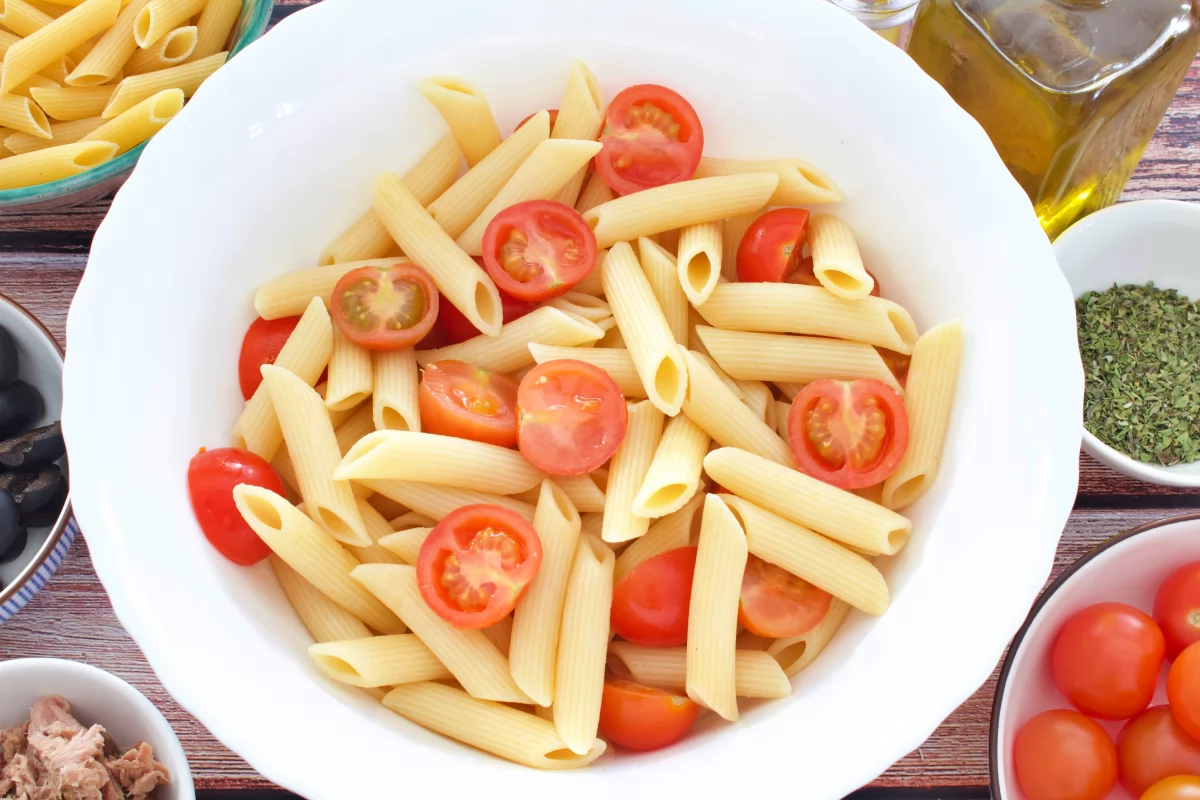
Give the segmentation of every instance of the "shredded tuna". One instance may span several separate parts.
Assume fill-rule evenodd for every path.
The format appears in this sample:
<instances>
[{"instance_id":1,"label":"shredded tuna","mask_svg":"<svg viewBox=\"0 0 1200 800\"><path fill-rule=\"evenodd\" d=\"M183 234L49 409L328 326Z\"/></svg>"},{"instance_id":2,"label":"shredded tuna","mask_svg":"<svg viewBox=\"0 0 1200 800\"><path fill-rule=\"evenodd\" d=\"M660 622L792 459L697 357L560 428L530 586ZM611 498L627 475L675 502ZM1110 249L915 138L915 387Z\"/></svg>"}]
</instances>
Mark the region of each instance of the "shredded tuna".
<instances>
[{"instance_id":1,"label":"shredded tuna","mask_svg":"<svg viewBox=\"0 0 1200 800\"><path fill-rule=\"evenodd\" d=\"M166 767L154 759L151 746L144 742L131 749L119 758L108 762L107 766L109 772L131 800L143 800L159 786L168 784L170 779L169 773Z\"/></svg>"}]
</instances>

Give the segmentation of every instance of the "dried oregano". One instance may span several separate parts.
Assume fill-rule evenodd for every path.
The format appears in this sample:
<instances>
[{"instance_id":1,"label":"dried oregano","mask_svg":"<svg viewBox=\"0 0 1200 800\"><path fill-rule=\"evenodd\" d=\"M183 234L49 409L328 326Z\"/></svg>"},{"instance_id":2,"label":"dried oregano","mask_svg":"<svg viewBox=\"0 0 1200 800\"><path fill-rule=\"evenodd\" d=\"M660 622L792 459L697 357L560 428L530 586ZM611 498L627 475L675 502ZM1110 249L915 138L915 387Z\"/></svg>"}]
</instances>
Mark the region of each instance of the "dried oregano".
<instances>
[{"instance_id":1,"label":"dried oregano","mask_svg":"<svg viewBox=\"0 0 1200 800\"><path fill-rule=\"evenodd\" d=\"M1157 289L1150 282L1144 286L1115 286L1103 292L1086 292L1076 301L1078 334L1085 375L1084 424L1097 438L1138 460L1168 465L1200 460L1200 306L1172 290Z\"/></svg>"}]
</instances>

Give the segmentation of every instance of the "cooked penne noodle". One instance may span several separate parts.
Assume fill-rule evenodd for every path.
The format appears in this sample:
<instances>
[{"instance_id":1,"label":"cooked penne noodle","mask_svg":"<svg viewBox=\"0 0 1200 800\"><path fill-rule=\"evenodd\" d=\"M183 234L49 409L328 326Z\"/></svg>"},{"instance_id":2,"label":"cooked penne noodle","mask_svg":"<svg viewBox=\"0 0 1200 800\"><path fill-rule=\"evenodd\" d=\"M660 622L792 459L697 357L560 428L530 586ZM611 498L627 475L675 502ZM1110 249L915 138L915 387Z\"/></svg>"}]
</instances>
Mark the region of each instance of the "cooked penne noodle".
<instances>
[{"instance_id":1,"label":"cooked penne noodle","mask_svg":"<svg viewBox=\"0 0 1200 800\"><path fill-rule=\"evenodd\" d=\"M196 23L198 30L198 40L194 51L188 60L195 62L226 50L226 46L242 9L240 0L208 0Z\"/></svg>"},{"instance_id":2,"label":"cooked penne noodle","mask_svg":"<svg viewBox=\"0 0 1200 800\"><path fill-rule=\"evenodd\" d=\"M659 518L682 508L695 494L699 488L702 465L710 442L708 434L683 413L669 420L655 451L644 479L633 500L632 513L638 517Z\"/></svg>"},{"instance_id":3,"label":"cooked penne noodle","mask_svg":"<svg viewBox=\"0 0 1200 800\"><path fill-rule=\"evenodd\" d=\"M572 291L548 301L546 304L565 312L575 314L595 323L599 324L612 315L611 308L605 300L594 296Z\"/></svg>"},{"instance_id":4,"label":"cooked penne noodle","mask_svg":"<svg viewBox=\"0 0 1200 800\"><path fill-rule=\"evenodd\" d=\"M415 351L410 348L396 351L379 351L372 353L373 391L371 398L374 422L376 430L420 431L419 396L419 374L417 369Z\"/></svg>"},{"instance_id":5,"label":"cooked penne noodle","mask_svg":"<svg viewBox=\"0 0 1200 800\"><path fill-rule=\"evenodd\" d=\"M634 252L628 242L620 242L611 248L602 265L602 276L604 291L649 399L662 412L672 416L680 412L687 390L687 374L686 367L662 310Z\"/></svg>"},{"instance_id":6,"label":"cooked penne noodle","mask_svg":"<svg viewBox=\"0 0 1200 800\"><path fill-rule=\"evenodd\" d=\"M631 680L643 685L670 691L684 691L687 677L687 647L647 647L624 641L614 641L609 646L610 660L614 656L628 672ZM781 698L791 695L791 685L779 662L764 650L738 649L735 653L735 694L740 697L763 698Z\"/></svg>"},{"instance_id":7,"label":"cooked penne noodle","mask_svg":"<svg viewBox=\"0 0 1200 800\"><path fill-rule=\"evenodd\" d=\"M451 674L415 634L398 634L319 643L309 647L309 655L323 674L336 681L361 688L373 688L453 678Z\"/></svg>"},{"instance_id":8,"label":"cooked penne noodle","mask_svg":"<svg viewBox=\"0 0 1200 800\"><path fill-rule=\"evenodd\" d=\"M604 370L610 375L627 398L645 398L647 394L628 349L590 347L564 347L547 345L531 342L528 346L530 353L538 364L557 359L572 359L586 362Z\"/></svg>"},{"instance_id":9,"label":"cooked penne noodle","mask_svg":"<svg viewBox=\"0 0 1200 800\"><path fill-rule=\"evenodd\" d=\"M904 402L908 415L910 436L907 450L896 470L883 482L882 503L889 508L896 509L910 505L927 492L938 474L957 384L962 348L962 323L956 320L940 324L930 329L918 339L913 351L907 381L907 391Z\"/></svg>"},{"instance_id":10,"label":"cooked penne noodle","mask_svg":"<svg viewBox=\"0 0 1200 800\"><path fill-rule=\"evenodd\" d=\"M607 250L598 249L593 267L585 277L573 287L573 293L594 296L603 295L602 276L602 264L607 254Z\"/></svg>"},{"instance_id":11,"label":"cooked penne noodle","mask_svg":"<svg viewBox=\"0 0 1200 800\"><path fill-rule=\"evenodd\" d=\"M511 206L525 201L553 199L578 170L582 170L601 147L599 141L564 139L549 139L540 143L493 198L456 240L459 247L471 256L481 256L483 235L487 226L498 213Z\"/></svg>"},{"instance_id":12,"label":"cooked penne noodle","mask_svg":"<svg viewBox=\"0 0 1200 800\"><path fill-rule=\"evenodd\" d=\"M112 26L105 31L88 53L65 79L69 86L90 87L105 83L115 76L137 49L137 44L133 37L133 29L137 16L150 0L131 0L118 15Z\"/></svg>"},{"instance_id":13,"label":"cooked penne noodle","mask_svg":"<svg viewBox=\"0 0 1200 800\"><path fill-rule=\"evenodd\" d=\"M555 673L560 631L570 575L580 536L580 516L564 491L549 479L541 483L533 524L542 545L542 561L537 575L529 586L513 614L512 636L509 654L511 671L516 684L540 706L550 706L555 700Z\"/></svg>"},{"instance_id":14,"label":"cooked penne noodle","mask_svg":"<svg viewBox=\"0 0 1200 800\"><path fill-rule=\"evenodd\" d=\"M331 411L345 410L356 407L372 393L373 381L372 352L358 346L342 333L341 329L335 326L333 330L332 350L328 367L328 383L325 399L326 407Z\"/></svg>"},{"instance_id":15,"label":"cooked penne noodle","mask_svg":"<svg viewBox=\"0 0 1200 800\"><path fill-rule=\"evenodd\" d=\"M255 294L254 303L256 312L266 320L302 314L315 298L320 299L325 306L329 305L336 283L346 274L360 267L386 267L412 263L406 258L381 258L289 272L261 284Z\"/></svg>"},{"instance_id":16,"label":"cooked penne noodle","mask_svg":"<svg viewBox=\"0 0 1200 800\"><path fill-rule=\"evenodd\" d=\"M574 206L577 211L581 214L615 198L612 191L597 172L593 171L583 188Z\"/></svg>"},{"instance_id":17,"label":"cooked penne noodle","mask_svg":"<svg viewBox=\"0 0 1200 800\"><path fill-rule=\"evenodd\" d=\"M208 0L151 0L136 17L133 29L133 36L139 48L146 49L152 46L174 29L182 25L191 18L201 13Z\"/></svg>"},{"instance_id":18,"label":"cooked penne noodle","mask_svg":"<svg viewBox=\"0 0 1200 800\"><path fill-rule=\"evenodd\" d=\"M742 388L742 383L731 378L706 352L693 351L696 356L717 376L733 396L749 408L748 399ZM702 340L697 336L692 339L702 345Z\"/></svg>"},{"instance_id":19,"label":"cooked penne noodle","mask_svg":"<svg viewBox=\"0 0 1200 800\"><path fill-rule=\"evenodd\" d=\"M754 173L671 183L618 198L588 210L583 215L595 233L598 247L609 247L619 241L628 241L665 231L718 220L757 209L765 205L778 183L778 177L772 173Z\"/></svg>"},{"instance_id":20,"label":"cooked penne noodle","mask_svg":"<svg viewBox=\"0 0 1200 800\"><path fill-rule=\"evenodd\" d=\"M809 220L807 237L812 253L814 274L818 281L830 292L842 298L853 300L868 296L876 283L863 265L854 234L850 226L841 219L825 214L816 214Z\"/></svg>"},{"instance_id":21,"label":"cooked penne noodle","mask_svg":"<svg viewBox=\"0 0 1200 800\"><path fill-rule=\"evenodd\" d=\"M877 568L864 557L829 539L739 497L724 494L725 502L736 514L744 528L751 553L807 581L870 615L879 616L887 610L890 601L888 586Z\"/></svg>"},{"instance_id":22,"label":"cooked penne noodle","mask_svg":"<svg viewBox=\"0 0 1200 800\"><path fill-rule=\"evenodd\" d=\"M750 227L768 208L762 208L749 213L736 215L724 220L722 232L722 243L723 247L721 273L725 280L731 282L737 281L737 254L741 242Z\"/></svg>"},{"instance_id":23,"label":"cooked penne noodle","mask_svg":"<svg viewBox=\"0 0 1200 800\"><path fill-rule=\"evenodd\" d=\"M388 521L394 531L399 531L414 526L432 527L436 524L436 520L414 511L404 511ZM399 503L395 503L396 506L403 508ZM382 495L375 495L372 497L382 497ZM379 510L384 513L382 509Z\"/></svg>"},{"instance_id":24,"label":"cooked penne noodle","mask_svg":"<svg viewBox=\"0 0 1200 800\"><path fill-rule=\"evenodd\" d=\"M791 284L743 283L719 284L699 311L711 326L723 329L816 335L862 342L909 354L917 338L916 326L908 312L892 301L870 296L855 300L840 299L822 287Z\"/></svg>"},{"instance_id":25,"label":"cooked penne noodle","mask_svg":"<svg viewBox=\"0 0 1200 800\"><path fill-rule=\"evenodd\" d=\"M674 257L679 253L680 228L660 232L649 237L653 241Z\"/></svg>"},{"instance_id":26,"label":"cooked penne noodle","mask_svg":"<svg viewBox=\"0 0 1200 800\"><path fill-rule=\"evenodd\" d=\"M597 484L593 473L571 476L554 476L554 482L563 492L579 512L596 512L603 511L606 505L605 489Z\"/></svg>"},{"instance_id":27,"label":"cooked penne noodle","mask_svg":"<svg viewBox=\"0 0 1200 800\"><path fill-rule=\"evenodd\" d=\"M598 727L603 687L613 587L612 579L615 559L612 551L600 540L590 536L579 538L566 586L554 687L554 724L563 741L571 751L583 756L593 747Z\"/></svg>"},{"instance_id":28,"label":"cooked penne noodle","mask_svg":"<svg viewBox=\"0 0 1200 800\"><path fill-rule=\"evenodd\" d=\"M863 343L812 336L801 336L728 330L697 325L696 331L711 356L726 373L735 379L805 384L824 379L849 380L867 378L884 382L903 395L903 390L875 348Z\"/></svg>"},{"instance_id":29,"label":"cooked penne noodle","mask_svg":"<svg viewBox=\"0 0 1200 800\"><path fill-rule=\"evenodd\" d=\"M704 469L711 478L730 492L784 518L867 553L892 555L903 548L911 534L912 524L907 518L845 490L739 449L724 447L713 451L704 458Z\"/></svg>"},{"instance_id":30,"label":"cooked penne noodle","mask_svg":"<svg viewBox=\"0 0 1200 800\"><path fill-rule=\"evenodd\" d=\"M649 530L649 518L634 513L634 500L646 477L663 432L664 415L648 400L628 405L628 421L625 437L610 461L610 470L602 528L602 539L607 542L623 542L640 537Z\"/></svg>"},{"instance_id":31,"label":"cooked penne noodle","mask_svg":"<svg viewBox=\"0 0 1200 800\"><path fill-rule=\"evenodd\" d=\"M279 476L285 486L285 493L290 502L300 503L298 488L298 480L285 443L277 450L271 462L271 466Z\"/></svg>"},{"instance_id":32,"label":"cooked penne noodle","mask_svg":"<svg viewBox=\"0 0 1200 800\"><path fill-rule=\"evenodd\" d=\"M63 87L59 88L43 88L35 87L30 90L34 100L51 118L61 121L72 121L101 115L117 87L111 86L97 86L86 88Z\"/></svg>"},{"instance_id":33,"label":"cooked penne noodle","mask_svg":"<svg viewBox=\"0 0 1200 800\"><path fill-rule=\"evenodd\" d=\"M453 76L434 76L418 82L418 89L434 106L446 122L456 139L469 167L473 167L501 144L501 136L491 110L483 93L477 86Z\"/></svg>"},{"instance_id":34,"label":"cooked penne noodle","mask_svg":"<svg viewBox=\"0 0 1200 800\"><path fill-rule=\"evenodd\" d=\"M773 172L779 176L779 184L765 205L776 206L811 205L841 202L844 198L843 194L830 177L810 163L796 159L748 160L702 157L693 178L698 178L751 173Z\"/></svg>"},{"instance_id":35,"label":"cooked penne noodle","mask_svg":"<svg viewBox=\"0 0 1200 800\"><path fill-rule=\"evenodd\" d=\"M0 189L9 189L35 185L75 175L109 160L116 155L116 146L105 142L92 142L60 145L20 155L14 155L0 160Z\"/></svg>"},{"instance_id":36,"label":"cooked penne noodle","mask_svg":"<svg viewBox=\"0 0 1200 800\"><path fill-rule=\"evenodd\" d=\"M25 96L14 94L0 95L0 126L37 137L49 140L52 136L50 124L42 109ZM43 87L33 87L30 92L39 90Z\"/></svg>"},{"instance_id":37,"label":"cooked penne noodle","mask_svg":"<svg viewBox=\"0 0 1200 800\"><path fill-rule=\"evenodd\" d=\"M34 30L19 30L10 23L10 11L15 14L21 3L8 0L0 14L0 23L24 38L9 47L4 57L2 74L0 78L0 94L9 92L32 75L111 26L118 16L122 0L87 0L57 19L52 19Z\"/></svg>"},{"instance_id":38,"label":"cooked penne noodle","mask_svg":"<svg viewBox=\"0 0 1200 800\"><path fill-rule=\"evenodd\" d=\"M479 629L456 629L433 611L421 596L414 567L389 564L370 564L356 567L351 574L352 578L368 590L399 617L472 696L502 702L530 703L530 699L512 682L507 660Z\"/></svg>"},{"instance_id":39,"label":"cooked penne noodle","mask_svg":"<svg viewBox=\"0 0 1200 800\"><path fill-rule=\"evenodd\" d=\"M600 539L602 532L604 513L599 511L598 513L590 513L581 515L581 533L586 536L592 536Z\"/></svg>"},{"instance_id":40,"label":"cooked penne noodle","mask_svg":"<svg viewBox=\"0 0 1200 800\"><path fill-rule=\"evenodd\" d=\"M434 520L440 520L455 510L465 505L486 504L498 505L512 510L532 522L534 515L534 508L531 504L518 501L508 497L479 491L396 479L363 479L361 483L377 493L382 494L409 508Z\"/></svg>"},{"instance_id":41,"label":"cooked penne noodle","mask_svg":"<svg viewBox=\"0 0 1200 800\"><path fill-rule=\"evenodd\" d=\"M776 412L775 413L775 428L779 436L787 442L790 438L790 434L788 425L789 421L791 406L790 402L779 401L775 401Z\"/></svg>"},{"instance_id":42,"label":"cooked penne noodle","mask_svg":"<svg viewBox=\"0 0 1200 800\"><path fill-rule=\"evenodd\" d=\"M603 123L604 101L597 81L584 62L575 58L571 65L565 92L560 104L557 118L551 134L554 139L596 140ZM553 199L569 207L574 207L579 196L587 168L581 168L567 182Z\"/></svg>"},{"instance_id":43,"label":"cooked penne noodle","mask_svg":"<svg viewBox=\"0 0 1200 800\"><path fill-rule=\"evenodd\" d=\"M606 743L596 738L585 755L572 757L556 731L554 723L500 703L477 699L462 690L438 683L427 682L396 687L383 698L383 704L398 714L426 728L514 762L539 769L555 770L572 769L585 766L604 754Z\"/></svg>"},{"instance_id":44,"label":"cooked penne noodle","mask_svg":"<svg viewBox=\"0 0 1200 800\"><path fill-rule=\"evenodd\" d=\"M638 245L641 265L668 326L676 343L686 347L688 343L688 299L680 282L676 259L666 250L650 238L643 237L638 240Z\"/></svg>"},{"instance_id":45,"label":"cooked penne noodle","mask_svg":"<svg viewBox=\"0 0 1200 800\"><path fill-rule=\"evenodd\" d=\"M738 520L718 495L705 496L689 613L686 655L686 692L690 698L730 721L736 721L739 715L736 699L736 645L739 598L747 557L747 538Z\"/></svg>"},{"instance_id":46,"label":"cooked penne noodle","mask_svg":"<svg viewBox=\"0 0 1200 800\"><path fill-rule=\"evenodd\" d=\"M614 585L618 584L642 563L660 554L692 544L693 523L697 522L696 513L701 507L704 501L705 493L696 493L681 509L666 516L654 523L645 535L631 542L620 554L617 560L614 572Z\"/></svg>"},{"instance_id":47,"label":"cooked penne noodle","mask_svg":"<svg viewBox=\"0 0 1200 800\"><path fill-rule=\"evenodd\" d=\"M104 124L104 120L99 117L51 124L52 139L46 139L20 132L13 133L3 140L5 147L15 154L23 154L64 144L70 144L76 142L87 134Z\"/></svg>"},{"instance_id":48,"label":"cooked penne noodle","mask_svg":"<svg viewBox=\"0 0 1200 800\"><path fill-rule=\"evenodd\" d=\"M380 539L379 544L397 556L404 563L412 565L416 564L421 546L434 527L416 527L399 530Z\"/></svg>"},{"instance_id":49,"label":"cooked penne noodle","mask_svg":"<svg viewBox=\"0 0 1200 800\"><path fill-rule=\"evenodd\" d=\"M774 429L773 419L769 418L769 412L773 414L773 397L768 387L763 382L756 380L740 380L738 383L744 397L742 402L760 419L770 428Z\"/></svg>"},{"instance_id":50,"label":"cooked penne noodle","mask_svg":"<svg viewBox=\"0 0 1200 800\"><path fill-rule=\"evenodd\" d=\"M528 344L534 343L566 347L571 347L597 341L605 334L597 325L581 317L546 305L505 325L498 336L480 335L460 343L432 350L417 351L416 356L422 367L437 361L450 360L464 361L482 369L506 373L512 372L535 363Z\"/></svg>"},{"instance_id":51,"label":"cooked penne noodle","mask_svg":"<svg viewBox=\"0 0 1200 800\"><path fill-rule=\"evenodd\" d=\"M386 518L365 499L356 499L356 505L366 531L373 544L366 546L346 546L361 563L409 563L394 551L382 545L381 539L394 535L394 530Z\"/></svg>"},{"instance_id":52,"label":"cooked penne noodle","mask_svg":"<svg viewBox=\"0 0 1200 800\"><path fill-rule=\"evenodd\" d=\"M182 90L176 88L163 90L140 102L115 117L99 128L84 137L83 141L109 141L118 145L118 154L126 152L145 141L162 129L183 108L184 96Z\"/></svg>"},{"instance_id":53,"label":"cooked penne noodle","mask_svg":"<svg viewBox=\"0 0 1200 800\"><path fill-rule=\"evenodd\" d=\"M192 25L186 25L171 30L156 43L148 48L139 50L125 62L123 69L126 77L166 69L180 64L187 60L195 50L198 38L198 29Z\"/></svg>"},{"instance_id":54,"label":"cooked penne noodle","mask_svg":"<svg viewBox=\"0 0 1200 800\"><path fill-rule=\"evenodd\" d=\"M353 446L332 474L337 481L373 479L400 479L467 488L498 494L515 494L539 485L545 476L528 462L521 453L513 449L452 436L391 430L379 430L366 436Z\"/></svg>"},{"instance_id":55,"label":"cooked penne noodle","mask_svg":"<svg viewBox=\"0 0 1200 800\"><path fill-rule=\"evenodd\" d=\"M387 634L407 632L405 627L393 613L350 577L351 573L360 563L333 538L307 516L278 495L264 488L241 483L233 491L235 503L242 517L275 554L302 577L332 600L378 632Z\"/></svg>"},{"instance_id":56,"label":"cooked penne noodle","mask_svg":"<svg viewBox=\"0 0 1200 800\"><path fill-rule=\"evenodd\" d=\"M507 658L510 650L513 621L513 615L510 614L494 624L481 629L490 642Z\"/></svg>"},{"instance_id":57,"label":"cooked penne noodle","mask_svg":"<svg viewBox=\"0 0 1200 800\"><path fill-rule=\"evenodd\" d=\"M825 648L844 620L850 608L849 604L835 597L832 601L828 612L821 622L805 633L792 637L775 640L766 651L778 662L788 678L793 677L812 663Z\"/></svg>"},{"instance_id":58,"label":"cooked penne noodle","mask_svg":"<svg viewBox=\"0 0 1200 800\"><path fill-rule=\"evenodd\" d=\"M687 297L688 301L695 305L700 305L707 299L721 276L723 251L721 221L717 220L688 226L682 229L679 236L677 265L678 281Z\"/></svg>"},{"instance_id":59,"label":"cooked penne noodle","mask_svg":"<svg viewBox=\"0 0 1200 800\"><path fill-rule=\"evenodd\" d=\"M404 252L430 274L444 297L461 311L473 325L485 335L494 336L499 333L502 322L502 309L498 292L490 277L463 251L453 241L395 174L385 172L377 180L374 193L374 206L381 222Z\"/></svg>"},{"instance_id":60,"label":"cooked penne noodle","mask_svg":"<svg viewBox=\"0 0 1200 800\"><path fill-rule=\"evenodd\" d=\"M269 557L271 565L288 600L316 642L323 642L363 638L371 635L370 629L359 619L336 603L302 577L278 556L272 553Z\"/></svg>"}]
</instances>

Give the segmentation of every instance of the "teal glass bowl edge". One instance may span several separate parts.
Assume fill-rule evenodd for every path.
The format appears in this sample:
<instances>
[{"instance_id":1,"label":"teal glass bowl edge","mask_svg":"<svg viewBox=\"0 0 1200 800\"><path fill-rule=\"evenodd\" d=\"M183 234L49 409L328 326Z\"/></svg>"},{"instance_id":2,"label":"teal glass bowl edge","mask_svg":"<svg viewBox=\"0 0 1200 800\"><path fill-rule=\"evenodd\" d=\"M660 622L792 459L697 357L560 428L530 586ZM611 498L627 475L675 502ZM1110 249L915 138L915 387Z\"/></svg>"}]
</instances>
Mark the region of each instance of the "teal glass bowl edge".
<instances>
[{"instance_id":1,"label":"teal glass bowl edge","mask_svg":"<svg viewBox=\"0 0 1200 800\"><path fill-rule=\"evenodd\" d=\"M146 145L142 143L123 154L97 167L74 176L34 186L0 191L0 214L44 208L67 207L86 201L118 187L135 165ZM243 0L243 10L233 33L233 45L230 52L230 60L265 32L275 4L274 0Z\"/></svg>"}]
</instances>

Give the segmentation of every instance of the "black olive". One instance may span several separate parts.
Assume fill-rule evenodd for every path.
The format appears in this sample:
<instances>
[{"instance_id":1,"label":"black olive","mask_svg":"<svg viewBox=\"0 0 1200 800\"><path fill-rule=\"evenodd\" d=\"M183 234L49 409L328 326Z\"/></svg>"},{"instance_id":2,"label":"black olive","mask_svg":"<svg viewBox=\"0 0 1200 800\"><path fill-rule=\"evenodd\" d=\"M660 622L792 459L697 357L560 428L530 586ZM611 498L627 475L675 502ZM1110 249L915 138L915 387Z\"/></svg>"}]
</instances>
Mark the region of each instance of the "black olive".
<instances>
[{"instance_id":1,"label":"black olive","mask_svg":"<svg viewBox=\"0 0 1200 800\"><path fill-rule=\"evenodd\" d=\"M0 490L0 552L7 552L15 540L20 536L24 529L20 522L20 516L17 504L9 493L4 490Z\"/></svg>"},{"instance_id":2,"label":"black olive","mask_svg":"<svg viewBox=\"0 0 1200 800\"><path fill-rule=\"evenodd\" d=\"M35 468L55 462L65 454L65 446L60 423L57 421L49 425L31 430L23 434L0 442L0 466L11 470Z\"/></svg>"},{"instance_id":3,"label":"black olive","mask_svg":"<svg viewBox=\"0 0 1200 800\"><path fill-rule=\"evenodd\" d=\"M42 398L36 388L22 381L18 381L8 387L0 390L0 437L6 438L19 433L28 427L43 414L44 406Z\"/></svg>"},{"instance_id":4,"label":"black olive","mask_svg":"<svg viewBox=\"0 0 1200 800\"><path fill-rule=\"evenodd\" d=\"M0 388L9 386L18 379L19 369L19 358L17 349L11 334L4 328L0 326Z\"/></svg>"},{"instance_id":5,"label":"black olive","mask_svg":"<svg viewBox=\"0 0 1200 800\"><path fill-rule=\"evenodd\" d=\"M39 510L51 500L62 481L62 474L59 466L51 464L34 471L0 473L0 489L6 490L16 502L21 513L27 513Z\"/></svg>"},{"instance_id":6,"label":"black olive","mask_svg":"<svg viewBox=\"0 0 1200 800\"><path fill-rule=\"evenodd\" d=\"M25 549L28 539L28 528L21 526L17 529L17 533L7 550L0 554L0 564L4 564L9 563L17 559Z\"/></svg>"},{"instance_id":7,"label":"black olive","mask_svg":"<svg viewBox=\"0 0 1200 800\"><path fill-rule=\"evenodd\" d=\"M55 492L46 504L39 510L21 514L21 524L28 528L44 528L53 526L57 520L66 502L68 495L68 488L67 481L63 480L59 484Z\"/></svg>"}]
</instances>

